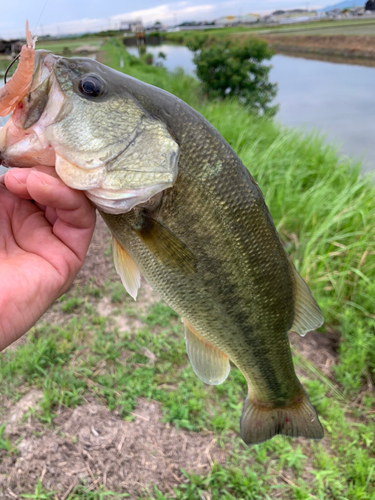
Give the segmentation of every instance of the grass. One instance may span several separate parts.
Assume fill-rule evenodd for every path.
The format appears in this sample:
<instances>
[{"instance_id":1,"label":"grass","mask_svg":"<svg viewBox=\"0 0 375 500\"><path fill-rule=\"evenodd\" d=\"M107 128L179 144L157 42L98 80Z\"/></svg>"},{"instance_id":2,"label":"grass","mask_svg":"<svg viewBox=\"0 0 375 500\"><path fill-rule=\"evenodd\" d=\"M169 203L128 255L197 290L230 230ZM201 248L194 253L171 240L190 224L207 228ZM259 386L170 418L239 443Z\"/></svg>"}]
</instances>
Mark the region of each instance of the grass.
<instances>
[{"instance_id":1,"label":"grass","mask_svg":"<svg viewBox=\"0 0 375 500\"><path fill-rule=\"evenodd\" d=\"M261 35L266 34L307 35L375 35L375 19L362 19L329 20L325 20L302 23L292 25L288 24L280 25L264 25L254 24L247 27L232 27L194 31L184 31L168 33L165 34L165 39L170 42L181 43L186 43L186 39L203 36L201 34L217 37L221 37L251 34Z\"/></svg>"},{"instance_id":2,"label":"grass","mask_svg":"<svg viewBox=\"0 0 375 500\"><path fill-rule=\"evenodd\" d=\"M84 45L88 45L95 48L99 49L102 44L102 40L95 38L80 38L76 39L69 38L65 39L49 41L43 40L38 42L37 46L38 50L42 49L44 50L48 50L56 54L61 54L68 51L73 51L78 48Z\"/></svg>"},{"instance_id":3,"label":"grass","mask_svg":"<svg viewBox=\"0 0 375 500\"><path fill-rule=\"evenodd\" d=\"M53 427L54 417L60 408L81 406L88 397L94 397L126 419L130 420L139 396L161 402L165 422L192 432L214 432L218 444L227 454L226 464L214 463L209 471L201 475L185 473L185 480L168 492L152 487L138 497L147 500L179 500L224 499L253 500L281 498L295 500L375 500L374 421L374 393L365 388L373 383L375 363L375 319L374 315L375 229L374 187L369 179L361 176L359 166L338 157L334 148L325 145L320 138L281 128L266 118L256 118L233 102L206 103L199 91L198 82L182 73L168 74L161 68L146 66L127 54L117 42L109 42L104 46L106 62L120 70L120 55L124 60L124 72L175 93L195 107L217 128L236 151L260 185L281 237L293 261L309 284L323 311L327 328L340 331L342 340L334 379L327 378L310 362L297 353L295 363L304 373L303 382L327 432L323 442L295 441L280 437L247 449L238 437L239 419L246 390L244 379L238 370L233 369L227 381L221 386L207 388L195 375L187 362L181 324L175 313L162 303L155 303L139 314L119 283L108 282L100 287L90 284L72 289L54 307L64 315L58 324L37 324L22 347L4 352L0 364L0 385L3 397L16 402L31 386L43 391L43 400L31 413L45 429ZM114 309L143 321L135 334L119 333L115 320L98 315L98 300L108 296ZM68 500L110 498L117 494L109 491L92 491L83 484L69 494ZM17 443L4 435L5 427L0 427L0 457L17 458ZM55 498L38 481L27 498ZM155 364L144 353L145 347L155 355Z\"/></svg>"},{"instance_id":4,"label":"grass","mask_svg":"<svg viewBox=\"0 0 375 500\"><path fill-rule=\"evenodd\" d=\"M201 499L203 493L209 493L211 499L259 499L279 497L287 499L372 499L374 494L373 467L373 439L375 424L369 412L331 394L331 387L322 380L307 376L303 381L326 429L325 441L318 443L299 442L279 437L261 445L246 449L238 437L239 418L246 389L242 374L234 368L225 384L215 387L207 387L196 377L187 362L181 324L174 312L161 302L149 306L142 317L143 325L136 334L119 333L109 321L95 313L95 298L90 312L81 302L77 310L80 320L66 312L68 319L61 328L47 324L35 327L27 342L15 351L7 351L3 356L0 374L0 384L7 392L9 398L17 398L31 386L43 390L43 400L33 413L46 428L52 426L54 417L60 407L74 407L81 404L91 395L125 418L130 418L139 396L161 402L165 422L194 432L213 431L219 444L229 453L225 465L215 464L206 475L186 474L186 482L167 495L155 489L154 493L140 496L145 499ZM0 449L6 455L17 456L16 446L8 438L0 437ZM69 498L102 498L82 486L80 495L76 490ZM49 498L47 492L37 485L34 494L27 498ZM155 365L142 353L144 346L155 355ZM104 296L111 296L115 285L109 283L102 290ZM125 296L120 303L127 310L132 302ZM71 293L73 298L82 296L82 290L77 288ZM67 296L58 306L70 300Z\"/></svg>"}]
</instances>

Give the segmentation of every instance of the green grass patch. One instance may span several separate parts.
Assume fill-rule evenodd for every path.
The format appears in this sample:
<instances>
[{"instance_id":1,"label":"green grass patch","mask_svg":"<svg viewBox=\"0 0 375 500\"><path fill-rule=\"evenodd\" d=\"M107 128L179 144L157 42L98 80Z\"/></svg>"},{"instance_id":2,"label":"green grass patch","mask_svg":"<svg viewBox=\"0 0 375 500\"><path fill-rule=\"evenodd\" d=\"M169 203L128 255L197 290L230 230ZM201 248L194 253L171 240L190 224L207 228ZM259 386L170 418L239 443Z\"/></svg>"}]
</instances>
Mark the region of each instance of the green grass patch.
<instances>
[{"instance_id":1,"label":"green grass patch","mask_svg":"<svg viewBox=\"0 0 375 500\"><path fill-rule=\"evenodd\" d=\"M82 403L89 397L94 397L126 419L133 419L132 413L140 396L161 402L165 421L192 432L214 432L219 444L227 453L226 465L215 463L207 475L186 474L186 482L167 495L155 490L154 499L201 499L208 493L211 498L240 499L277 498L307 499L313 496L320 499L372 500L375 493L373 443L375 423L369 411L337 397L321 379L308 378L303 381L313 403L317 408L326 431L325 440L319 443L295 441L281 437L247 449L238 436L239 420L247 387L241 373L234 367L227 381L219 387L206 387L195 375L187 360L182 325L175 313L163 303L156 303L147 309L142 318L144 326L132 335L121 333L112 327L109 320L87 312L84 304L78 306L79 321L73 317L62 328L43 325L35 328L25 344L17 350L5 352L0 367L0 385L7 388L8 397L18 398L17 391L21 386L24 393L31 386L43 390L43 399L33 413L45 426L51 426L58 407L74 407ZM0 434L0 448L11 454L15 444ZM98 492L89 492L83 484L78 491L82 498L101 498ZM36 489L39 495L30 498L48 498L48 492ZM155 364L144 353L145 348L155 355ZM123 315L128 305L125 299L119 305ZM112 287L110 283L101 291L107 297ZM77 489L69 498L79 498Z\"/></svg>"},{"instance_id":2,"label":"green grass patch","mask_svg":"<svg viewBox=\"0 0 375 500\"><path fill-rule=\"evenodd\" d=\"M256 23L247 27L240 27L240 26L221 28L212 28L198 31L194 30L187 30L176 32L167 33L163 36L169 42L185 44L189 40L201 37L203 35L214 37L219 39L224 37L253 35L272 34L279 35L283 34L288 35L320 35L324 36L333 35L375 35L375 21L372 19L361 19L325 20L302 23L293 25L288 24L280 25L271 25Z\"/></svg>"},{"instance_id":3,"label":"green grass patch","mask_svg":"<svg viewBox=\"0 0 375 500\"><path fill-rule=\"evenodd\" d=\"M67 38L66 39L47 41L46 40L38 41L36 48L39 49L48 50L56 54L61 54L65 53L69 51L73 51L78 48L84 45L89 46L95 48L99 50L103 42L103 41L97 38L87 38L83 39Z\"/></svg>"}]
</instances>

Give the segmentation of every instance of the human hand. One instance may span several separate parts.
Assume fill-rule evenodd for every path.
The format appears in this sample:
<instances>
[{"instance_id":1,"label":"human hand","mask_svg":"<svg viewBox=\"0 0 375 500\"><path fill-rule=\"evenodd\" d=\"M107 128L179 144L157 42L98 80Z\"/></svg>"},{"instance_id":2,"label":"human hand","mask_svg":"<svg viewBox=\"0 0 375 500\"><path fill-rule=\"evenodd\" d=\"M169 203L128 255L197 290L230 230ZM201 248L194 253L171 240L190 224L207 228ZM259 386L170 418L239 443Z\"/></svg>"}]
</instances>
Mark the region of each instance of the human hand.
<instances>
[{"instance_id":1,"label":"human hand","mask_svg":"<svg viewBox=\"0 0 375 500\"><path fill-rule=\"evenodd\" d=\"M82 265L91 240L95 224L95 209L83 193L69 188L56 177L52 167L38 167L34 169L28 168L12 169L0 178L0 351L9 345L25 333L38 320L51 304L69 288Z\"/></svg>"}]
</instances>

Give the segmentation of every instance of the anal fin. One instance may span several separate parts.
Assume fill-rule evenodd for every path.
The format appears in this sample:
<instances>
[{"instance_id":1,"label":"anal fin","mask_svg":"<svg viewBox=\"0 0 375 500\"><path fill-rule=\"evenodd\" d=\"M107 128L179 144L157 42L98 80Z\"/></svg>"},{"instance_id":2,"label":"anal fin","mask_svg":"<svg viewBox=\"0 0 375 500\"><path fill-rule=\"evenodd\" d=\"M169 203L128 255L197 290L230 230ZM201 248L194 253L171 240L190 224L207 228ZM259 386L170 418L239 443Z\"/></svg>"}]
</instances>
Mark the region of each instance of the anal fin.
<instances>
[{"instance_id":1,"label":"anal fin","mask_svg":"<svg viewBox=\"0 0 375 500\"><path fill-rule=\"evenodd\" d=\"M221 350L213 346L207 341L183 318L182 319L185 329L185 337L187 353L194 371L199 378L205 383L209 385L218 385L225 381L229 374L230 370L230 364L228 356L224 354Z\"/></svg>"},{"instance_id":2,"label":"anal fin","mask_svg":"<svg viewBox=\"0 0 375 500\"><path fill-rule=\"evenodd\" d=\"M324 319L317 303L313 297L309 288L293 265L295 284L295 308L294 319L291 331L296 332L302 336L303 336L308 332L317 329L324 323Z\"/></svg>"},{"instance_id":3,"label":"anal fin","mask_svg":"<svg viewBox=\"0 0 375 500\"><path fill-rule=\"evenodd\" d=\"M113 252L113 256L115 268L120 277L123 284L126 290L133 299L136 300L137 295L140 284L140 277L141 279L140 271L137 265L114 236L112 242Z\"/></svg>"}]
</instances>

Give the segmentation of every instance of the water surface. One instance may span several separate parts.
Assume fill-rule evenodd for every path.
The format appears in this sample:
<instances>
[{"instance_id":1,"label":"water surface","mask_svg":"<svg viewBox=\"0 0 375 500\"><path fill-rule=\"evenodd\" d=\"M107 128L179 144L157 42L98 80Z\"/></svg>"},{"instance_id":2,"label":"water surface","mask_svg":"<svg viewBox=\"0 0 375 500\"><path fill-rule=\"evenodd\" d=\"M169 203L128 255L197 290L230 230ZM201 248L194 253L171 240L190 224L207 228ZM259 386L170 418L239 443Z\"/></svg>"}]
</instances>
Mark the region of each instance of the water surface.
<instances>
[{"instance_id":1,"label":"water surface","mask_svg":"<svg viewBox=\"0 0 375 500\"><path fill-rule=\"evenodd\" d=\"M278 84L278 93L274 103L279 104L279 111L275 119L285 125L302 128L307 131L313 130L325 136L326 141L338 147L341 153L357 159L363 159L364 170L375 170L375 142L373 138L373 124L375 117L375 96L373 89L375 78L375 67L360 66L358 61L353 65L278 54L271 59L270 81ZM173 70L179 65L188 73L194 75L193 53L183 46L162 44L157 46L147 46L147 51L157 56L161 50L168 58L162 63L167 69ZM138 55L138 48L127 48L134 55Z\"/></svg>"},{"instance_id":2,"label":"water surface","mask_svg":"<svg viewBox=\"0 0 375 500\"><path fill-rule=\"evenodd\" d=\"M161 44L155 46L147 45L147 52L153 54L154 58L154 62L161 63L167 70L172 71L178 67L182 67L186 73L195 76L195 65L193 62L193 54L187 47L178 45ZM133 55L138 56L138 47L126 47L126 50ZM162 52L167 56L165 60L157 57L160 52Z\"/></svg>"},{"instance_id":3,"label":"water surface","mask_svg":"<svg viewBox=\"0 0 375 500\"><path fill-rule=\"evenodd\" d=\"M280 106L276 119L289 126L301 127L305 130L315 130L325 135L327 141L339 147L341 152L356 159L363 158L364 170L375 170L375 143L374 139L375 97L373 89L375 78L375 68L356 65L334 63L281 55L275 55L272 60L273 67L270 74L271 81L278 83L278 92L276 101Z\"/></svg>"}]
</instances>

